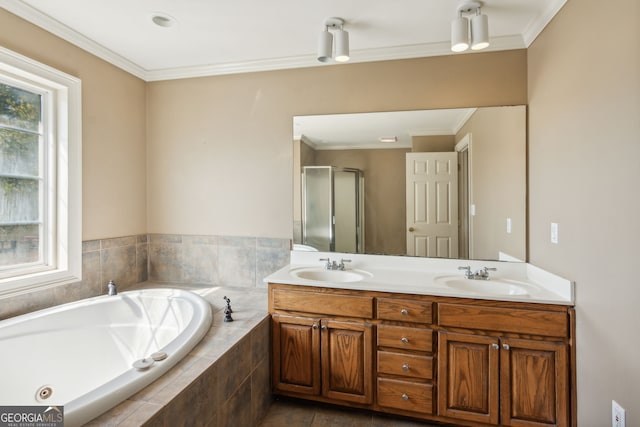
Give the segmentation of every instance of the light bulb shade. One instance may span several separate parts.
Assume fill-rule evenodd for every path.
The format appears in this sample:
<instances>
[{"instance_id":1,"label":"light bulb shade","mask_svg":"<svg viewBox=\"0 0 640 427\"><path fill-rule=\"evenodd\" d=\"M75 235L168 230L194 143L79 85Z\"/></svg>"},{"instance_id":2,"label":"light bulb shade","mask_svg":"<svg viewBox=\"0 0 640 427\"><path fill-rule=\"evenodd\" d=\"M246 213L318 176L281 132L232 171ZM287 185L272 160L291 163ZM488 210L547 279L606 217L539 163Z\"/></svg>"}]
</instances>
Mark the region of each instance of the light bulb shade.
<instances>
[{"instance_id":1,"label":"light bulb shade","mask_svg":"<svg viewBox=\"0 0 640 427\"><path fill-rule=\"evenodd\" d=\"M461 52L466 50L469 46L469 22L467 18L460 16L452 21L451 26L451 50L454 52Z\"/></svg>"},{"instance_id":2,"label":"light bulb shade","mask_svg":"<svg viewBox=\"0 0 640 427\"><path fill-rule=\"evenodd\" d=\"M471 18L471 41L472 39L471 48L473 50L479 50L487 48L489 45L488 20L487 15L481 14L483 15L478 14Z\"/></svg>"},{"instance_id":3,"label":"light bulb shade","mask_svg":"<svg viewBox=\"0 0 640 427\"><path fill-rule=\"evenodd\" d=\"M320 33L318 41L317 60L321 62L327 62L331 60L332 56L333 39L333 35L327 30Z\"/></svg>"},{"instance_id":4,"label":"light bulb shade","mask_svg":"<svg viewBox=\"0 0 640 427\"><path fill-rule=\"evenodd\" d=\"M342 30L338 30L335 34L335 43L336 41L335 49L335 60L339 62L345 62L350 59L349 52L349 35L347 31Z\"/></svg>"}]
</instances>

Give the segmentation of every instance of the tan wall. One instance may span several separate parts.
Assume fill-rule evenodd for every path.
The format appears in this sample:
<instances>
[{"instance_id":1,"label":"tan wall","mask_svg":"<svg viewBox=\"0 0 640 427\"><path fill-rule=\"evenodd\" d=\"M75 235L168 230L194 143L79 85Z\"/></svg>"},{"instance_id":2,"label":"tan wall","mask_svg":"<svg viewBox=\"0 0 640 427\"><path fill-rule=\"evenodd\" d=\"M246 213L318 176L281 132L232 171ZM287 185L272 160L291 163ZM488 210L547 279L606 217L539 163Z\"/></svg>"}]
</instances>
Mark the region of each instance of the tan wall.
<instances>
[{"instance_id":1,"label":"tan wall","mask_svg":"<svg viewBox=\"0 0 640 427\"><path fill-rule=\"evenodd\" d=\"M455 136L451 135L432 135L428 136L412 136L412 152L451 152L455 150Z\"/></svg>"},{"instance_id":2,"label":"tan wall","mask_svg":"<svg viewBox=\"0 0 640 427\"><path fill-rule=\"evenodd\" d=\"M292 236L292 117L298 115L522 104L526 102L526 50L357 64L157 82L148 84L148 232L169 233L288 237Z\"/></svg>"},{"instance_id":3,"label":"tan wall","mask_svg":"<svg viewBox=\"0 0 640 427\"><path fill-rule=\"evenodd\" d=\"M500 259L500 252L522 260L526 259L526 106L513 106L509 107L482 108L477 110L457 134L456 140L460 141L466 134L471 134L472 143L470 164L471 202L476 208L476 215L471 217L471 259ZM511 218L512 224L511 234L506 232L506 219Z\"/></svg>"},{"instance_id":4,"label":"tan wall","mask_svg":"<svg viewBox=\"0 0 640 427\"><path fill-rule=\"evenodd\" d=\"M82 79L83 221L83 240L139 234L146 232L146 181L145 82L7 12L0 8L0 45L13 51Z\"/></svg>"},{"instance_id":5,"label":"tan wall","mask_svg":"<svg viewBox=\"0 0 640 427\"><path fill-rule=\"evenodd\" d=\"M611 426L611 400L615 398L626 410L627 426L640 426L640 341L638 337L640 290L638 271L640 224L638 220L640 171L640 50L637 45L640 40L640 5L637 0L619 0L605 3L593 0L570 0L528 50L529 100L530 260L534 264L576 281L578 396L579 426L584 427ZM550 244L550 222L559 223L559 245Z\"/></svg>"},{"instance_id":6,"label":"tan wall","mask_svg":"<svg viewBox=\"0 0 640 427\"><path fill-rule=\"evenodd\" d=\"M326 165L348 168L356 168L363 171L365 179L365 253L372 254L389 254L406 255L406 238L405 227L406 213L405 190L405 158L410 149L370 149L368 150L319 150L315 152L315 162L317 166Z\"/></svg>"}]
</instances>

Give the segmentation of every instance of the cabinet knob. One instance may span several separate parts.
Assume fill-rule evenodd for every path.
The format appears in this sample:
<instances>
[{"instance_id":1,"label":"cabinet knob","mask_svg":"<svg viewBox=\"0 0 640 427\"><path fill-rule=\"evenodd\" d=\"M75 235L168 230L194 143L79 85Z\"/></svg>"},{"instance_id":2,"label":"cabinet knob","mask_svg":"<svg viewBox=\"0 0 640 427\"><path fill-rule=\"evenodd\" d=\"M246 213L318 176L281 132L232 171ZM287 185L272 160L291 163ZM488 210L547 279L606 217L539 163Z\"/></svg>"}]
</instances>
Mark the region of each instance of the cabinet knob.
<instances>
[{"instance_id":1,"label":"cabinet knob","mask_svg":"<svg viewBox=\"0 0 640 427\"><path fill-rule=\"evenodd\" d=\"M408 395L404 393L402 394L402 398L404 401L408 401L409 399Z\"/></svg>"},{"instance_id":2,"label":"cabinet knob","mask_svg":"<svg viewBox=\"0 0 640 427\"><path fill-rule=\"evenodd\" d=\"M322 324L321 329L322 331L326 331L327 330L327 326L323 325Z\"/></svg>"},{"instance_id":3,"label":"cabinet knob","mask_svg":"<svg viewBox=\"0 0 640 427\"><path fill-rule=\"evenodd\" d=\"M403 337L402 336L401 341L403 344L408 344L409 340L405 337Z\"/></svg>"},{"instance_id":4,"label":"cabinet knob","mask_svg":"<svg viewBox=\"0 0 640 427\"><path fill-rule=\"evenodd\" d=\"M407 309L403 309L402 308L401 313L403 316L407 316L408 315L408 311Z\"/></svg>"},{"instance_id":5,"label":"cabinet knob","mask_svg":"<svg viewBox=\"0 0 640 427\"><path fill-rule=\"evenodd\" d=\"M414 232L415 230L415 228L413 227L409 227L408 230L410 232Z\"/></svg>"},{"instance_id":6,"label":"cabinet knob","mask_svg":"<svg viewBox=\"0 0 640 427\"><path fill-rule=\"evenodd\" d=\"M492 348L496 350L499 349L499 345L495 343L493 343L492 346Z\"/></svg>"},{"instance_id":7,"label":"cabinet knob","mask_svg":"<svg viewBox=\"0 0 640 427\"><path fill-rule=\"evenodd\" d=\"M316 330L318 329L318 325L317 324L313 324L312 327L312 329Z\"/></svg>"},{"instance_id":8,"label":"cabinet knob","mask_svg":"<svg viewBox=\"0 0 640 427\"><path fill-rule=\"evenodd\" d=\"M408 363L404 363L402 366L402 370L406 372L407 371L409 371L409 367Z\"/></svg>"},{"instance_id":9,"label":"cabinet knob","mask_svg":"<svg viewBox=\"0 0 640 427\"><path fill-rule=\"evenodd\" d=\"M508 344L503 344L503 349L505 350L509 350L510 348Z\"/></svg>"}]
</instances>

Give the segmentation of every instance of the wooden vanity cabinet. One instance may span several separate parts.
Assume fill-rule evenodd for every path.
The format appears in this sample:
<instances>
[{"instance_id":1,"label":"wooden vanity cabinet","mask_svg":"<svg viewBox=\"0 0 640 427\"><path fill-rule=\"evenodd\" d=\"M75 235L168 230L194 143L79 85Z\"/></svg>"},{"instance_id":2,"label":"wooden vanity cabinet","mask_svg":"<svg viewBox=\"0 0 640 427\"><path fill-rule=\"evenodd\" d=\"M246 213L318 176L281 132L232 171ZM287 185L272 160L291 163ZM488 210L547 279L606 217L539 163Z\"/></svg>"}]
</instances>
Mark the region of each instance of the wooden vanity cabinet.
<instances>
[{"instance_id":1,"label":"wooden vanity cabinet","mask_svg":"<svg viewBox=\"0 0 640 427\"><path fill-rule=\"evenodd\" d=\"M273 356L272 381L274 391L293 396L303 395L327 399L338 402L348 402L366 405L373 403L372 353L373 349L373 325L365 320L336 318L324 316L288 315L274 313L272 317L272 352ZM371 316L372 310L372 298L353 297L346 295L323 295L293 291L280 301L276 298L275 307L280 307L281 302L297 297L303 300L321 297L322 301L333 303L335 307L342 307L347 315L366 307L364 311ZM322 305L311 305L301 304L299 308L303 307L309 312L322 311ZM357 302L358 304L349 306L349 302ZM301 303L298 299L293 306ZM366 309L367 299L370 307Z\"/></svg>"},{"instance_id":2,"label":"wooden vanity cabinet","mask_svg":"<svg viewBox=\"0 0 640 427\"><path fill-rule=\"evenodd\" d=\"M572 307L554 305L417 295L269 284L269 310L272 315L272 385L276 394L350 406L463 426L576 427L572 414L575 410L575 315Z\"/></svg>"},{"instance_id":3,"label":"wooden vanity cabinet","mask_svg":"<svg viewBox=\"0 0 640 427\"><path fill-rule=\"evenodd\" d=\"M464 420L507 426L569 426L569 348L564 339L568 337L568 318L567 313L538 310L503 309L452 304L440 304L439 310L441 326L467 328L472 321L476 331L465 333L450 332L442 328L438 334L438 415ZM544 337L516 338L510 337L530 332L532 329L548 335Z\"/></svg>"},{"instance_id":4,"label":"wooden vanity cabinet","mask_svg":"<svg viewBox=\"0 0 640 427\"><path fill-rule=\"evenodd\" d=\"M434 333L431 327L433 319L433 302L428 300L412 300L404 298L394 298L385 297L376 299L377 318L380 322L377 327L377 369L376 373L377 397L377 405L386 411L398 410L421 414L433 414L435 408L434 365Z\"/></svg>"}]
</instances>

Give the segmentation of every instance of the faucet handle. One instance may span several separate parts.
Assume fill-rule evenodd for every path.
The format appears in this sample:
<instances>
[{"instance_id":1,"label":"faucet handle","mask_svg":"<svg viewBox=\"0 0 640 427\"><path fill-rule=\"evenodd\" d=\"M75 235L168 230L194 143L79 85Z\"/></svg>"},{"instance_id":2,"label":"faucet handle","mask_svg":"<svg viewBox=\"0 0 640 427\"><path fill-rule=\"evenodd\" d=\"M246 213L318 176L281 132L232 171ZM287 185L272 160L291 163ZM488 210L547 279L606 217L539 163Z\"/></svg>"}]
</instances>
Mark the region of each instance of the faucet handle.
<instances>
[{"instance_id":1,"label":"faucet handle","mask_svg":"<svg viewBox=\"0 0 640 427\"><path fill-rule=\"evenodd\" d=\"M467 265L468 266L460 266L459 265L458 270L464 270L465 272L465 277L468 278L472 277L471 267Z\"/></svg>"},{"instance_id":2,"label":"faucet handle","mask_svg":"<svg viewBox=\"0 0 640 427\"><path fill-rule=\"evenodd\" d=\"M353 261L349 259L346 259L342 258L338 267L340 270L344 270L345 268L344 262L349 263Z\"/></svg>"},{"instance_id":3,"label":"faucet handle","mask_svg":"<svg viewBox=\"0 0 640 427\"><path fill-rule=\"evenodd\" d=\"M489 271L497 271L497 268L493 268L487 267L485 266L476 273L477 276L482 279L488 279L489 277Z\"/></svg>"},{"instance_id":4,"label":"faucet handle","mask_svg":"<svg viewBox=\"0 0 640 427\"><path fill-rule=\"evenodd\" d=\"M332 263L330 259L331 258L320 258L319 261L323 261L326 262L325 267L327 269L332 269ZM335 261L334 262L335 264Z\"/></svg>"}]
</instances>

